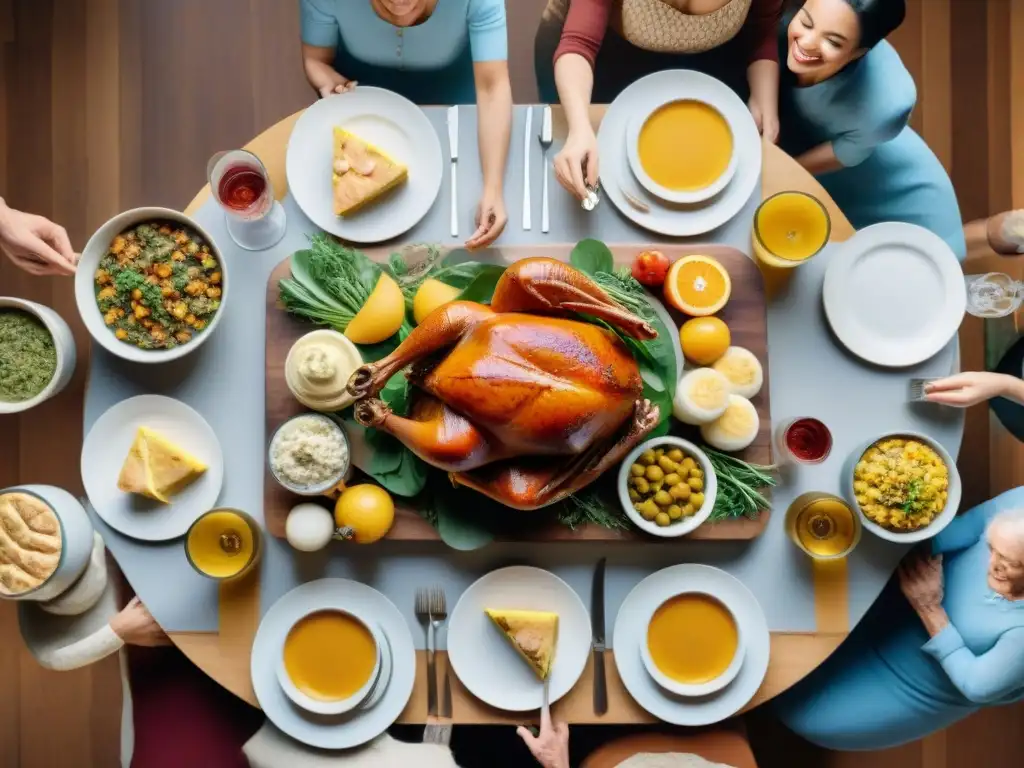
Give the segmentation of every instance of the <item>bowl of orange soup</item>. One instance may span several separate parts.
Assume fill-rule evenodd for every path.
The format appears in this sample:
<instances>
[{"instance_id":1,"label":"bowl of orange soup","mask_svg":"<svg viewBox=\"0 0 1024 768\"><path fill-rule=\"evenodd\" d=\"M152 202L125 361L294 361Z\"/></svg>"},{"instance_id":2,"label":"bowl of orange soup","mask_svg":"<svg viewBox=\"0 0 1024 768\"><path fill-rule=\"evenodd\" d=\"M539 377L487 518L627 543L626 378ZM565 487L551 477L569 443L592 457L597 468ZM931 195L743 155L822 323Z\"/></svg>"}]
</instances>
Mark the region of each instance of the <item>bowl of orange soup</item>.
<instances>
[{"instance_id":1,"label":"bowl of orange soup","mask_svg":"<svg viewBox=\"0 0 1024 768\"><path fill-rule=\"evenodd\" d=\"M697 99L676 99L661 104L648 114L638 116L630 123L627 133L627 147L630 166L638 181L652 194L668 202L684 204L703 202L723 190L735 174L738 161L733 130L723 113L710 103Z\"/></svg>"},{"instance_id":2,"label":"bowl of orange soup","mask_svg":"<svg viewBox=\"0 0 1024 768\"><path fill-rule=\"evenodd\" d=\"M353 710L369 698L381 674L381 641L366 619L336 608L313 610L297 620L286 635L278 669L278 679L287 696L300 707L310 712L325 715L337 715Z\"/></svg>"},{"instance_id":3,"label":"bowl of orange soup","mask_svg":"<svg viewBox=\"0 0 1024 768\"><path fill-rule=\"evenodd\" d=\"M703 696L717 692L733 681L739 672L745 655L742 634L734 612L718 598L705 592L691 591L675 595L664 602L655 610L648 624L646 639L641 648L643 662L649 674L665 690L681 696Z\"/></svg>"}]
</instances>

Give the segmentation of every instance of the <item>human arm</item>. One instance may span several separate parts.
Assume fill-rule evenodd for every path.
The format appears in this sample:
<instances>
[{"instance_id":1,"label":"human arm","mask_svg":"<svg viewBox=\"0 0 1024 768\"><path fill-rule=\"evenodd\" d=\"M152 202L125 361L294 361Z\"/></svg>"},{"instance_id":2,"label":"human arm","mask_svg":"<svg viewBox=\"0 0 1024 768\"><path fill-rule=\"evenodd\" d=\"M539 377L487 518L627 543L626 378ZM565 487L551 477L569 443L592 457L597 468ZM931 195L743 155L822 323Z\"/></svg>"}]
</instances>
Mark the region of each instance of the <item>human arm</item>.
<instances>
[{"instance_id":1,"label":"human arm","mask_svg":"<svg viewBox=\"0 0 1024 768\"><path fill-rule=\"evenodd\" d=\"M73 250L65 229L46 218L11 209L0 197L0 250L18 267L32 275L65 275L74 274L79 257Z\"/></svg>"},{"instance_id":2,"label":"human arm","mask_svg":"<svg viewBox=\"0 0 1024 768\"><path fill-rule=\"evenodd\" d=\"M978 704L998 703L1024 688L1024 627L1011 629L1003 633L991 649L980 655L975 655L965 644L959 632L947 618L943 628L936 633L928 631L933 637L921 648L940 664L952 682L969 701Z\"/></svg>"},{"instance_id":3,"label":"human arm","mask_svg":"<svg viewBox=\"0 0 1024 768\"><path fill-rule=\"evenodd\" d=\"M597 138L590 120L589 108L591 104L596 58L606 31L613 0L572 0L563 29L560 43L554 55L555 82L567 122L568 132L566 142L553 160L556 178L565 189L582 201L587 195L587 186L596 186L599 176Z\"/></svg>"},{"instance_id":4,"label":"human arm","mask_svg":"<svg viewBox=\"0 0 1024 768\"><path fill-rule=\"evenodd\" d=\"M989 372L965 372L928 383L925 392L928 401L952 406L967 407L979 404L996 397L1003 397L1024 404L1024 381L1012 375Z\"/></svg>"},{"instance_id":5,"label":"human arm","mask_svg":"<svg viewBox=\"0 0 1024 768\"><path fill-rule=\"evenodd\" d=\"M779 96L778 29L782 14L782 0L753 0L741 32L748 57L747 77L750 90L749 108L764 138L773 143L777 141L779 128L778 100Z\"/></svg>"},{"instance_id":6,"label":"human arm","mask_svg":"<svg viewBox=\"0 0 1024 768\"><path fill-rule=\"evenodd\" d=\"M350 81L335 70L333 65L340 32L336 18L323 6L323 0L301 0L300 13L303 65L307 79L312 87L323 97L350 90L356 85L355 81Z\"/></svg>"},{"instance_id":7,"label":"human arm","mask_svg":"<svg viewBox=\"0 0 1024 768\"><path fill-rule=\"evenodd\" d=\"M538 735L534 736L532 732L523 726L517 727L517 733L523 740L538 763L544 768L570 768L569 753L569 726L564 722L552 723L549 710L546 706L541 709L541 721Z\"/></svg>"},{"instance_id":8,"label":"human arm","mask_svg":"<svg viewBox=\"0 0 1024 768\"><path fill-rule=\"evenodd\" d=\"M797 162L812 175L816 176L838 170L844 167L835 154L833 142L825 142L814 147L796 157Z\"/></svg>"},{"instance_id":9,"label":"human arm","mask_svg":"<svg viewBox=\"0 0 1024 768\"><path fill-rule=\"evenodd\" d=\"M39 653L39 663L46 668L57 671L67 671L87 666L117 651L126 644L151 647L171 644L169 639L139 599L135 597L103 627L90 635L66 646Z\"/></svg>"},{"instance_id":10,"label":"human arm","mask_svg":"<svg viewBox=\"0 0 1024 768\"><path fill-rule=\"evenodd\" d=\"M476 89L479 145L483 182L483 193L477 209L476 219L477 229L466 242L468 248L477 248L489 245L501 234L507 222L507 214L503 197L504 174L506 167L512 120L512 98L507 55L507 33L504 1L499 0L472 0L470 7L469 27L471 49L474 61L474 76Z\"/></svg>"}]
</instances>

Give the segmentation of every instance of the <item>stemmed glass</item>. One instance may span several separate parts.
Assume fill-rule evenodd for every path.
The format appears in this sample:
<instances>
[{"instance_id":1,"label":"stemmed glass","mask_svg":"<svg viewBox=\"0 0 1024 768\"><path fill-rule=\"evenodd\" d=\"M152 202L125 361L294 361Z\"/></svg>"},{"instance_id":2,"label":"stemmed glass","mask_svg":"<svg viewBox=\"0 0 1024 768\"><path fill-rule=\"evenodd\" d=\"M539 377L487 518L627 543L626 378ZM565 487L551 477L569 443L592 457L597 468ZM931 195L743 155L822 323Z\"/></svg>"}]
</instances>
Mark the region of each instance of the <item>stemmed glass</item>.
<instances>
[{"instance_id":1,"label":"stemmed glass","mask_svg":"<svg viewBox=\"0 0 1024 768\"><path fill-rule=\"evenodd\" d=\"M247 250L255 251L268 249L280 242L286 231L286 217L283 207L275 200L272 185L266 168L256 155L245 150L232 150L216 154L208 163L208 177L213 197L224 210L228 232L237 245Z\"/></svg>"}]
</instances>

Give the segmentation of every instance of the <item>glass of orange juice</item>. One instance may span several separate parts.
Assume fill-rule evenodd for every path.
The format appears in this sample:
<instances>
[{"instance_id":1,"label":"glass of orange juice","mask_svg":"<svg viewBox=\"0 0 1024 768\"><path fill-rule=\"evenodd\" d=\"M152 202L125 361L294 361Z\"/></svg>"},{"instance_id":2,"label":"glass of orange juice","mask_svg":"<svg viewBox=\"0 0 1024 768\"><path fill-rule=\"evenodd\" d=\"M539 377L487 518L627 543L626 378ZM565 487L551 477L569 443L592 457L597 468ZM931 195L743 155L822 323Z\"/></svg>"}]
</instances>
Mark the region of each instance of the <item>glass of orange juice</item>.
<instances>
[{"instance_id":1,"label":"glass of orange juice","mask_svg":"<svg viewBox=\"0 0 1024 768\"><path fill-rule=\"evenodd\" d=\"M809 260L820 252L828 242L831 229L830 217L824 205L814 196L798 191L784 191L772 195L761 203L755 212L753 228L753 250L757 259L768 266L780 268L792 268Z\"/></svg>"},{"instance_id":2,"label":"glass of orange juice","mask_svg":"<svg viewBox=\"0 0 1024 768\"><path fill-rule=\"evenodd\" d=\"M816 560L831 560L845 557L855 548L860 539L862 528L859 516L842 498L824 492L808 492L798 497L788 508L785 519L786 531L793 542L810 557Z\"/></svg>"},{"instance_id":3,"label":"glass of orange juice","mask_svg":"<svg viewBox=\"0 0 1024 768\"><path fill-rule=\"evenodd\" d=\"M249 515L239 510L220 507L206 512L191 525L185 537L185 548L187 559L194 569L204 576L217 580L227 580L240 578L250 571L258 561L261 549L261 533L258 523Z\"/></svg>"}]
</instances>

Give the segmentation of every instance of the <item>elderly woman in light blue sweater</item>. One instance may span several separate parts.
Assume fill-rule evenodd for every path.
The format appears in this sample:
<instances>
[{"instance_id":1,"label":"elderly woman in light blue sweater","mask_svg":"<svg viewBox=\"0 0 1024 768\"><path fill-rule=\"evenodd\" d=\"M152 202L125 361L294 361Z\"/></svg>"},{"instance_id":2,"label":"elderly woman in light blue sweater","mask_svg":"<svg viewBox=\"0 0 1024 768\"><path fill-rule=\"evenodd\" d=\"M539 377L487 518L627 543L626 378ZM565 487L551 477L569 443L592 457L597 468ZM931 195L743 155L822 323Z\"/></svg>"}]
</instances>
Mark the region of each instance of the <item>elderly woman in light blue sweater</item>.
<instances>
[{"instance_id":1,"label":"elderly woman in light blue sweater","mask_svg":"<svg viewBox=\"0 0 1024 768\"><path fill-rule=\"evenodd\" d=\"M810 676L774 701L775 711L790 728L819 746L841 750L882 749L915 740L949 726L986 705L1006 704L1024 699L1024 488L1016 488L963 513L932 541L931 555L911 554L900 567L899 579L886 590L844 644Z\"/></svg>"}]
</instances>

